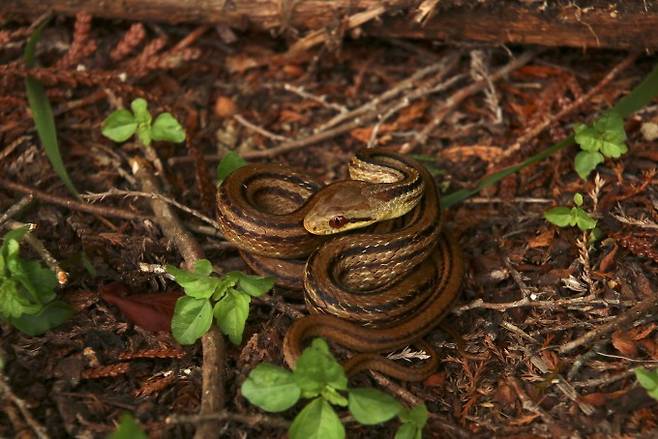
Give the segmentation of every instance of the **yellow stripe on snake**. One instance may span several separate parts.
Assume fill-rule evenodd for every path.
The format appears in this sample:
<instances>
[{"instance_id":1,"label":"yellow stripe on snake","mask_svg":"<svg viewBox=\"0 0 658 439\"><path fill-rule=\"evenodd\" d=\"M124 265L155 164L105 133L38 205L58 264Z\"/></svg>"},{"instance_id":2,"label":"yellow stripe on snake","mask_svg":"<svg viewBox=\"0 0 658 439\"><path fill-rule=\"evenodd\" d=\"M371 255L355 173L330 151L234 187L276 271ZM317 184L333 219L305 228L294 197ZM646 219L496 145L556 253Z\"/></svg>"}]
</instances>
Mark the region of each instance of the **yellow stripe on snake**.
<instances>
[{"instance_id":1,"label":"yellow stripe on snake","mask_svg":"<svg viewBox=\"0 0 658 439\"><path fill-rule=\"evenodd\" d=\"M318 336L325 337L357 353L343 365L350 375L366 369L375 370L402 380L415 381L425 379L438 365L437 353L420 339L437 325L458 295L464 270L461 252L455 241L442 234L442 218L436 186L432 177L424 167L411 158L381 149L365 149L356 153L349 166L350 178L323 187L298 171L276 164L253 164L238 169L225 180L218 192L218 218L222 234L237 246L248 265L258 273L276 276L279 284L292 288L304 289L304 298L310 315L295 321L286 334L283 347L285 362L293 368L307 338ZM378 354L403 347L413 343L428 352L431 358L418 367L405 367Z\"/></svg>"}]
</instances>

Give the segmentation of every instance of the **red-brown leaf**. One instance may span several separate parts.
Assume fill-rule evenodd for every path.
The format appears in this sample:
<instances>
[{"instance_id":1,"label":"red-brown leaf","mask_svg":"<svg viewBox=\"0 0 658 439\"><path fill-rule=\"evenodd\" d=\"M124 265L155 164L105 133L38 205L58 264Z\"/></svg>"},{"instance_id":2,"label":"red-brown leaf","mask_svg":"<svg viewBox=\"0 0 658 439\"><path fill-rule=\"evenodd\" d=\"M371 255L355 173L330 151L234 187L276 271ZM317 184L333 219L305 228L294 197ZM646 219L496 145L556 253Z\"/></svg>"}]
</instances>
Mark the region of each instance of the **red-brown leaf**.
<instances>
[{"instance_id":1,"label":"red-brown leaf","mask_svg":"<svg viewBox=\"0 0 658 439\"><path fill-rule=\"evenodd\" d=\"M127 289L123 284L113 283L100 288L100 295L105 301L118 307L120 310L129 321L147 330L155 332L162 331L169 331L174 308L176 300L181 297L181 293L176 291L161 293L135 294L128 296L123 296Z\"/></svg>"}]
</instances>

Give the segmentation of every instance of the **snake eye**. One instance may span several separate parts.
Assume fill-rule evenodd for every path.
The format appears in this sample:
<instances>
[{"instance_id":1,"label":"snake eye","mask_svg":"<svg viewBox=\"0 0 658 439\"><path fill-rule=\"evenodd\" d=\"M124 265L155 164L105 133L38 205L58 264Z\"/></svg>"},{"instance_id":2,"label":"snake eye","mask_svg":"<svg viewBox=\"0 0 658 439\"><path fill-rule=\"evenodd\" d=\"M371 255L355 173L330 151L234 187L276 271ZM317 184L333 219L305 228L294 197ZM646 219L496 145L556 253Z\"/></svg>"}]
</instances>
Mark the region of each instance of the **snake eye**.
<instances>
[{"instance_id":1,"label":"snake eye","mask_svg":"<svg viewBox=\"0 0 658 439\"><path fill-rule=\"evenodd\" d=\"M349 220L345 217L341 215L333 217L329 221L329 226L335 229L339 228L343 226L349 222Z\"/></svg>"}]
</instances>

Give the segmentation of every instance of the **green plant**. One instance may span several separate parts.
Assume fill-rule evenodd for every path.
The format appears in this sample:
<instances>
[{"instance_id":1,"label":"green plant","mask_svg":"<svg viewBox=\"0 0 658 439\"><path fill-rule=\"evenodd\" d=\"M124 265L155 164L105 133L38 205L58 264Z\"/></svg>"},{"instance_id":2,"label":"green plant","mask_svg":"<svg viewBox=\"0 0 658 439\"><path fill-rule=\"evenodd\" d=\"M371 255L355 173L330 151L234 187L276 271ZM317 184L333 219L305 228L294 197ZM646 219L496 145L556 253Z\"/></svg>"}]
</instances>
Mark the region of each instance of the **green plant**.
<instances>
[{"instance_id":1,"label":"green plant","mask_svg":"<svg viewBox=\"0 0 658 439\"><path fill-rule=\"evenodd\" d=\"M119 424L116 430L108 436L108 439L148 439L147 435L143 431L134 419L133 416L128 413L125 413L121 416Z\"/></svg>"},{"instance_id":2,"label":"green plant","mask_svg":"<svg viewBox=\"0 0 658 439\"><path fill-rule=\"evenodd\" d=\"M546 158L575 142L575 134L559 142L532 156L518 164L510 166L490 175L484 177L477 183L475 187L468 189L460 189L441 198L441 205L446 208L459 203L483 189L494 185L504 178ZM612 107L610 111L618 114L621 118L625 118L650 103L658 93L658 65L656 65L652 71L646 76L642 82L632 89L630 93L621 99Z\"/></svg>"},{"instance_id":3,"label":"green plant","mask_svg":"<svg viewBox=\"0 0 658 439\"><path fill-rule=\"evenodd\" d=\"M131 111L126 109L119 109L110 114L102 123L102 134L106 137L117 143L124 142L136 134L137 137L143 145L149 146L153 140L158 141L168 141L176 143L182 143L185 139L185 131L175 118L168 112L158 114L154 122L149 111L147 101L141 98L137 98L131 102Z\"/></svg>"},{"instance_id":4,"label":"green plant","mask_svg":"<svg viewBox=\"0 0 658 439\"><path fill-rule=\"evenodd\" d=\"M57 282L55 274L36 261L25 260L19 256L21 239L28 231L27 226L10 231L4 235L2 247L0 247L0 317L8 322L21 331L32 336L39 335L59 325L69 318L73 312L70 306L56 297L55 289Z\"/></svg>"},{"instance_id":5,"label":"green plant","mask_svg":"<svg viewBox=\"0 0 658 439\"><path fill-rule=\"evenodd\" d=\"M603 162L605 157L612 158L618 158L629 150L625 143L626 137L623 119L619 113L613 110L605 113L590 126L579 124L574 128L575 134L575 140L582 150L575 157L574 167L579 176L585 181L590 173L595 169L597 165Z\"/></svg>"},{"instance_id":6,"label":"green plant","mask_svg":"<svg viewBox=\"0 0 658 439\"><path fill-rule=\"evenodd\" d=\"M194 271L182 270L172 266L166 266L167 271L185 291L185 295L177 300L171 325L173 337L181 344L192 344L207 332L211 325L214 317L221 331L228 336L231 342L237 345L241 343L242 336L249 311L249 307L252 297L259 297L272 288L274 282L271 278L247 275L240 272L230 272L220 277L212 275L213 268L210 262L204 258L195 262Z\"/></svg>"},{"instance_id":7,"label":"green plant","mask_svg":"<svg viewBox=\"0 0 658 439\"><path fill-rule=\"evenodd\" d=\"M396 439L419 439L428 416L427 410L423 404L410 409L406 408L390 395L372 388L349 388L344 370L330 352L327 343L322 339L316 337L299 358L293 371L268 363L261 363L253 369L241 387L242 395L253 404L268 412L279 412L287 410L297 403L300 398L312 399L296 416L289 429L290 439L314 438L323 439L336 439L345 437L345 430L338 416L332 406L347 407L354 418L361 424L370 425L386 422L397 415L402 423L396 434Z\"/></svg>"},{"instance_id":8,"label":"green plant","mask_svg":"<svg viewBox=\"0 0 658 439\"><path fill-rule=\"evenodd\" d=\"M53 112L44 87L42 83L37 79L28 75L25 80L26 92L31 113L34 120L37 133L52 167L70 192L78 199L79 194L72 182L64 166L58 143L56 128ZM28 68L34 67L36 63L35 56L36 45L40 39L43 30L50 20L48 19L39 25L31 35L26 45L24 52L24 57L25 63Z\"/></svg>"},{"instance_id":9,"label":"green plant","mask_svg":"<svg viewBox=\"0 0 658 439\"><path fill-rule=\"evenodd\" d=\"M651 371L641 367L634 370L638 383L643 387L652 398L658 401L658 368Z\"/></svg>"},{"instance_id":10,"label":"green plant","mask_svg":"<svg viewBox=\"0 0 658 439\"><path fill-rule=\"evenodd\" d=\"M597 223L597 220L593 218L581 207L583 203L583 196L579 193L575 193L573 199L575 206L571 208L561 206L550 209L544 212L545 219L551 223L560 227L575 226L577 225L580 230L584 231L594 229Z\"/></svg>"}]
</instances>

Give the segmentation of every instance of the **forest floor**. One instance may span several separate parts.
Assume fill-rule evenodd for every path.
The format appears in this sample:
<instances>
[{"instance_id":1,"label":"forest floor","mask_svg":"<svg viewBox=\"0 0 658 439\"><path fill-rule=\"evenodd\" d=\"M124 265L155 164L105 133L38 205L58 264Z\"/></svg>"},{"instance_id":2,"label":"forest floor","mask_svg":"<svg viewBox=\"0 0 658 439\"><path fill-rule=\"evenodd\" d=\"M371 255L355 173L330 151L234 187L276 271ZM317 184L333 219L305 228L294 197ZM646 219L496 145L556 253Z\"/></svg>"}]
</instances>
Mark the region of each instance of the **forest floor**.
<instances>
[{"instance_id":1,"label":"forest floor","mask_svg":"<svg viewBox=\"0 0 658 439\"><path fill-rule=\"evenodd\" d=\"M117 145L101 135L101 123L112 111L144 96L153 114L169 110L187 130L185 144L153 142L164 169L158 180L170 198L212 217L215 211L215 168L220 157L232 149L250 161L285 163L327 183L346 177L346 164L355 151L368 145L388 146L415 155L434 173L443 194L474 186L481 177L523 160L572 134L575 123L591 123L636 85L654 68L652 57L616 51L482 46L446 47L426 42L374 39L347 40L340 46L286 58L283 42L257 35L235 35L223 28L137 24L80 18L55 20L46 27L36 53L42 68L33 73L45 84L55 115L59 142L70 177L81 193L105 194L90 205L75 201L52 169L35 131L25 92L22 53L31 29L14 24L0 31L0 215L12 207L13 220L38 225L33 233L53 255L69 278L58 294L76 310L72 319L39 337L28 337L4 322L0 326L4 398L0 409L0 437L31 437L31 429L43 425L51 437L103 437L113 431L122 412L131 412L152 437L192 437L193 424L165 422L170 415L197 414L201 397L202 345L180 347L167 332L147 332L124 314L170 315L177 285L147 266L181 265L182 256L156 225L148 198L106 192L143 190L128 163L144 151L132 141ZM353 378L356 385L377 387L410 404L423 400L431 413L425 437L657 437L658 404L636 383L633 368L658 362L656 295L658 288L658 148L650 130L658 125L658 106L655 101L625 120L629 152L618 159L608 159L585 181L573 170L577 147L573 145L448 209L446 222L459 237L467 268L461 296L445 320L454 335L436 329L427 338L441 354L439 370L426 381L412 384L386 381L365 373ZM270 299L254 301L241 346L226 343L224 384L226 417L219 432L221 437L284 437L285 428L252 416L261 412L240 396L239 387L251 369L263 360L282 364L281 341L301 303L284 306L278 287ZM209 259L220 271L247 270L234 248L186 212L177 211ZM584 194L583 208L598 220L599 239L574 227L559 228L545 220L544 211L556 206L572 206L574 193ZM392 437L398 425L393 421L373 428L347 423L348 437ZM290 422L295 408L275 417ZM22 255L37 258L29 246L23 246ZM395 89L381 106L377 96Z\"/></svg>"}]
</instances>

